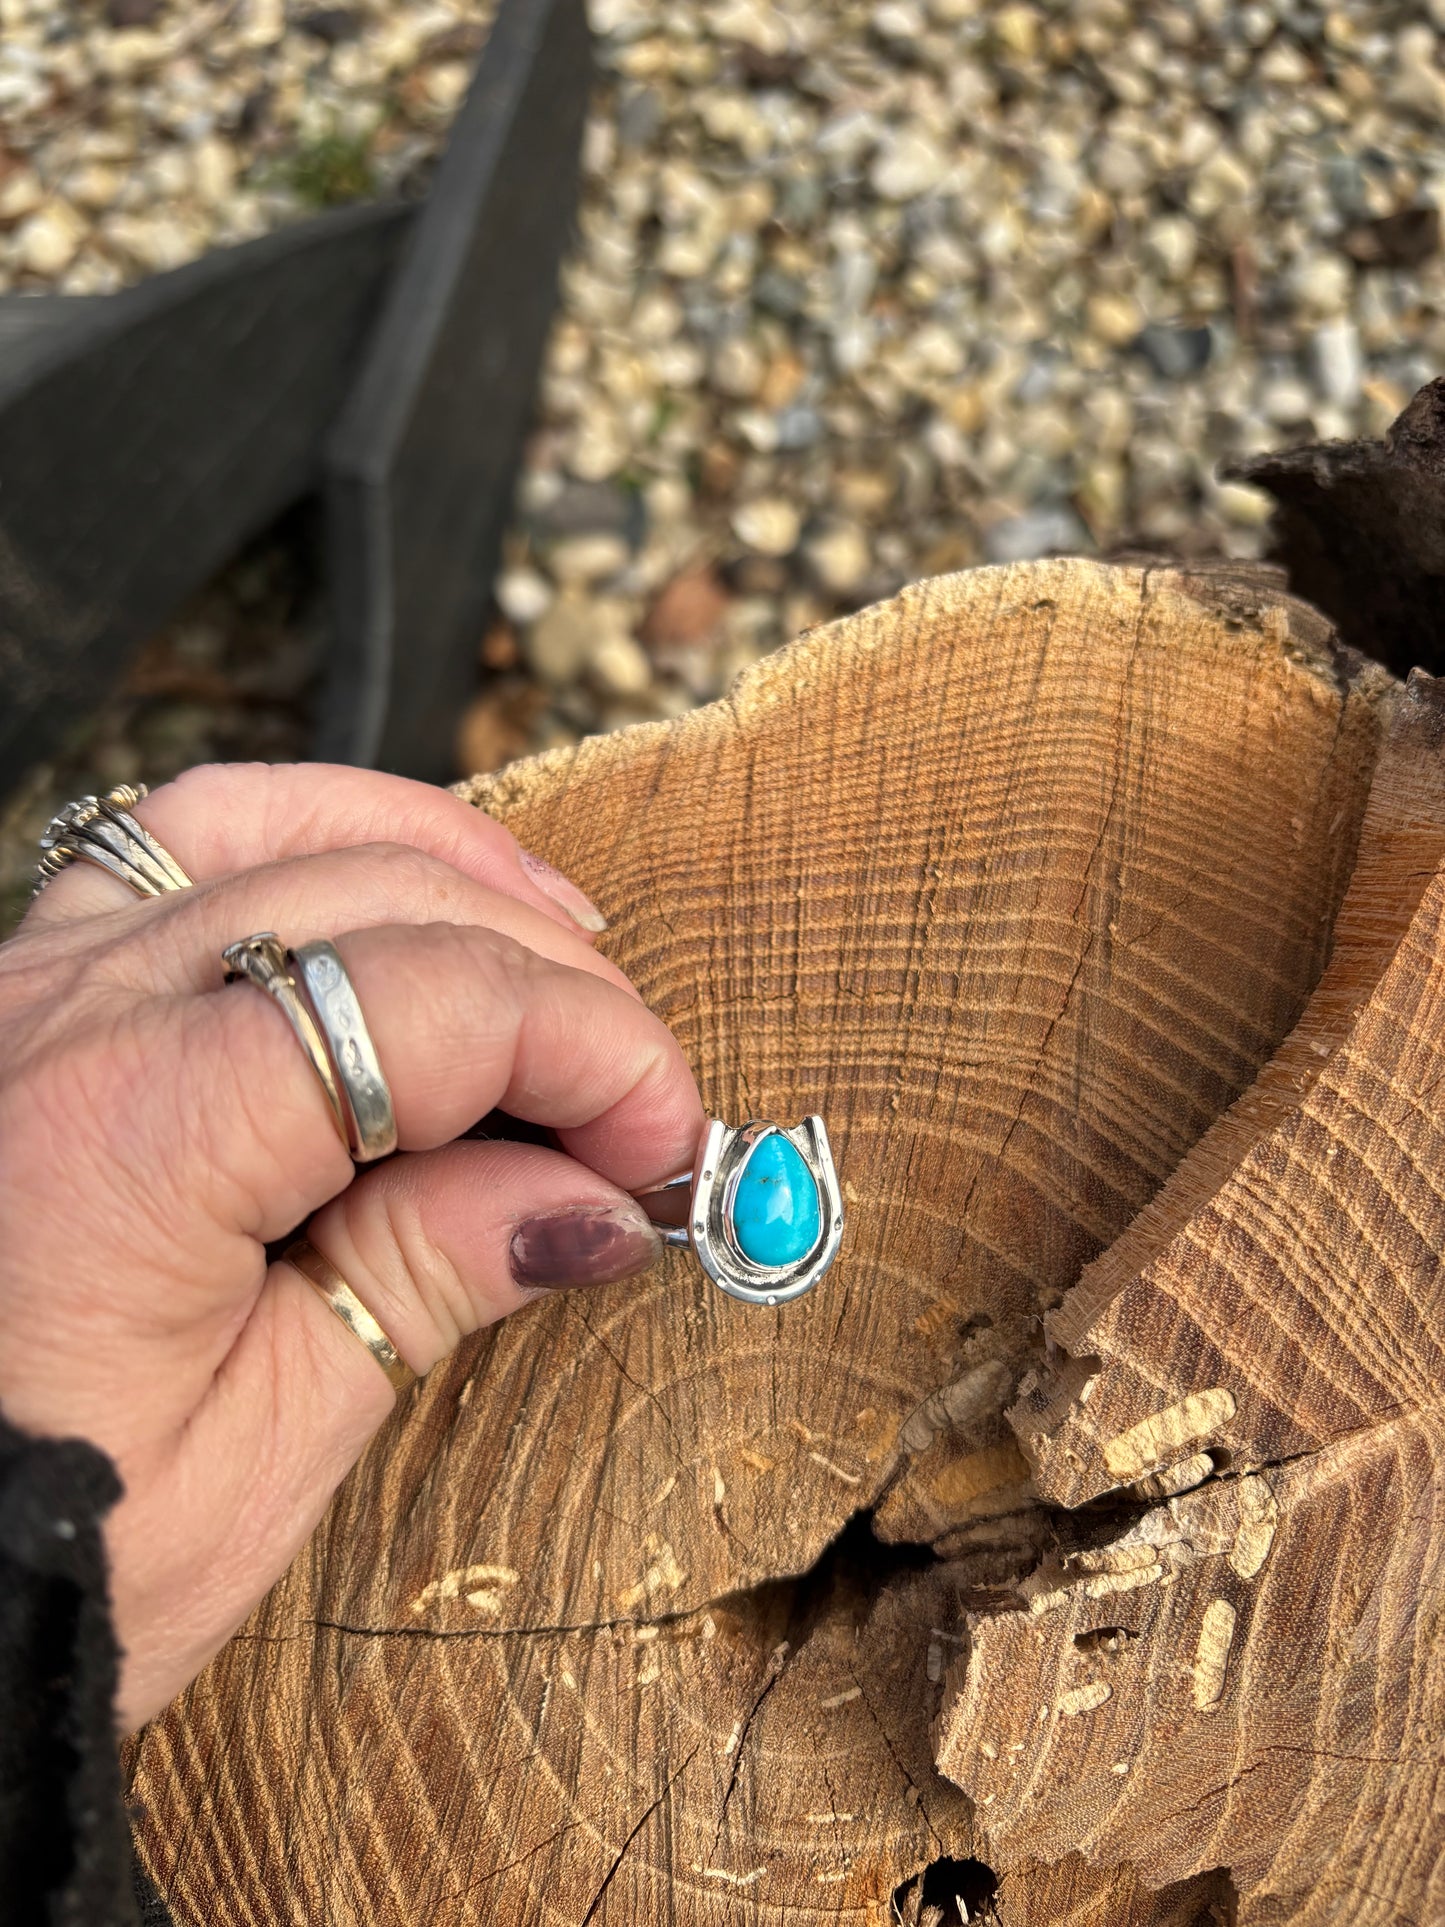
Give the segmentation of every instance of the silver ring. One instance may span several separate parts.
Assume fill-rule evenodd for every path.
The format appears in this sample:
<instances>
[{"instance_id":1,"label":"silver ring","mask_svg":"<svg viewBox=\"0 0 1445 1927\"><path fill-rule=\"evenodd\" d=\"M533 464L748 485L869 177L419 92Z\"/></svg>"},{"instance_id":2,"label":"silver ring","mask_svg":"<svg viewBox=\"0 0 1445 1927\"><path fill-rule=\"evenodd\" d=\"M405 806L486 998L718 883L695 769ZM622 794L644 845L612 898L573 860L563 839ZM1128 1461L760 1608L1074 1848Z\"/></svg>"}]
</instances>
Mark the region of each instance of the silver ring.
<instances>
[{"instance_id":1,"label":"silver ring","mask_svg":"<svg viewBox=\"0 0 1445 1927\"><path fill-rule=\"evenodd\" d=\"M750 1304L777 1306L809 1293L837 1257L843 1229L843 1200L822 1117L811 1115L791 1129L757 1120L736 1128L714 1119L709 1122L692 1172L677 1175L652 1191L635 1194L669 1246L691 1246L706 1274L727 1294Z\"/></svg>"},{"instance_id":2,"label":"silver ring","mask_svg":"<svg viewBox=\"0 0 1445 1927\"><path fill-rule=\"evenodd\" d=\"M69 803L53 817L39 840L42 855L37 865L34 889L36 895L56 875L74 861L87 861L116 877L139 895L150 897L192 887L192 878L130 812L147 793L145 785L118 785L101 797L90 795Z\"/></svg>"},{"instance_id":3,"label":"silver ring","mask_svg":"<svg viewBox=\"0 0 1445 1927\"><path fill-rule=\"evenodd\" d=\"M290 955L274 932L258 932L226 947L222 953L227 985L242 979L264 992L276 1004L300 1044L325 1095L331 1120L343 1147L349 1149L349 1136L344 1102L326 1042L307 1002L301 997L290 963Z\"/></svg>"},{"instance_id":4,"label":"silver ring","mask_svg":"<svg viewBox=\"0 0 1445 1927\"><path fill-rule=\"evenodd\" d=\"M390 1090L356 995L340 955L333 944L322 938L287 952L287 958L325 1039L340 1087L350 1132L350 1147L353 1160L362 1164L389 1155L397 1146L398 1132Z\"/></svg>"}]
</instances>

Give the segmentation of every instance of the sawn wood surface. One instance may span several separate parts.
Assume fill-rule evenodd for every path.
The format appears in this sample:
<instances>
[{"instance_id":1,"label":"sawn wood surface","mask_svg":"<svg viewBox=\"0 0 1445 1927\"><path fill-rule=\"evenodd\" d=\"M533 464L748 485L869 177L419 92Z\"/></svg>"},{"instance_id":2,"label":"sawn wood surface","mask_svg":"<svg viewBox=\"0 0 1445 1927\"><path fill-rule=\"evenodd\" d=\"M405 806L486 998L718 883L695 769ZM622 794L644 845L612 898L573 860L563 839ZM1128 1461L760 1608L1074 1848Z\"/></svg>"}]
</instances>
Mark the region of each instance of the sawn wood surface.
<instances>
[{"instance_id":1,"label":"sawn wood surface","mask_svg":"<svg viewBox=\"0 0 1445 1927\"><path fill-rule=\"evenodd\" d=\"M542 1303L468 1342L407 1399L343 1487L303 1557L192 1689L138 1739L130 1760L143 1858L181 1927L234 1923L750 1927L898 1920L895 1891L940 1857L988 1860L1007 1927L1161 1927L1223 1919L1229 1883L1149 1828L1144 1775L1108 1776L1100 1832L1084 1823L1065 1748L1089 1720L1042 1722L1024 1738L1055 1791L1044 1821L1021 1795L1000 1825L969 1748L1005 1704L1035 1721L1083 1607L1043 1615L1052 1645L1008 1648L1035 1624L1018 1592L1069 1550L1079 1474L1004 1418L1024 1383L1048 1407L1046 1316L1130 1224L1281 1048L1320 979L1352 869L1393 683L1265 578L1072 561L1010 566L939 579L805 638L744 676L723 703L479 778L469 794L582 884L612 919L605 945L680 1038L717 1116L827 1119L848 1203L843 1254L810 1299L767 1313L719 1295L681 1254L644 1281ZM1271 1488L1280 1540L1251 1587L1286 1586L1285 1542L1326 1529L1355 1565L1362 1535L1430 1491L1422 1313L1409 1326L1370 1315L1366 1270L1351 1270L1322 1298L1369 1369L1342 1381L1348 1413L1390 1409L1387 1426L1321 1445L1368 1466L1372 1508L1342 1537L1337 1499L1351 1477L1309 1456ZM1229 1386L1237 1441L1318 1440L1311 1399L1286 1399L1276 1372L1196 1368L1192 1298L1146 1356L1171 1396ZM1248 1485L1210 1464L1191 1544L1233 1546ZM1428 1226L1434 1191L1380 1162L1391 1123L1372 1139L1371 1203ZM1161 1403L1123 1364L1118 1396L1098 1382L1114 1438ZM1425 928L1381 1028L1420 1018ZM1146 1686L1105 1713L1168 1754ZM1094 1525L1105 1538L1164 1515L1136 1494ZM1329 1229L1364 1266L1370 1247L1344 1191ZM941 1775L932 1725L951 1677Z\"/></svg>"}]
</instances>

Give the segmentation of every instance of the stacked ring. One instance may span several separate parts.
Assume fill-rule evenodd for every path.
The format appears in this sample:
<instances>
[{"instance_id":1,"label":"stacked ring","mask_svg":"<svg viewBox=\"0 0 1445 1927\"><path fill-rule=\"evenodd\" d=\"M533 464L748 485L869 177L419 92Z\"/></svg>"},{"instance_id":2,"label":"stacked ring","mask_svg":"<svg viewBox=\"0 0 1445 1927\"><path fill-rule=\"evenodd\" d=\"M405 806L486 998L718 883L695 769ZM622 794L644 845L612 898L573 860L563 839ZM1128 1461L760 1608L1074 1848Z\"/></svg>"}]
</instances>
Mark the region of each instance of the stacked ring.
<instances>
[{"instance_id":1,"label":"stacked ring","mask_svg":"<svg viewBox=\"0 0 1445 1927\"><path fill-rule=\"evenodd\" d=\"M346 1104L353 1159L365 1163L390 1154L397 1146L397 1128L391 1095L359 1003L340 956L333 944L322 938L286 953L311 1009L324 1034Z\"/></svg>"},{"instance_id":2,"label":"stacked ring","mask_svg":"<svg viewBox=\"0 0 1445 1927\"><path fill-rule=\"evenodd\" d=\"M339 953L329 941L318 940L291 951L274 932L259 932L227 947L222 954L228 983L244 977L273 998L293 1030L322 1086L339 1136L355 1163L365 1163L390 1154L397 1146L397 1128L391 1095L359 1003Z\"/></svg>"},{"instance_id":3,"label":"stacked ring","mask_svg":"<svg viewBox=\"0 0 1445 1927\"><path fill-rule=\"evenodd\" d=\"M290 955L274 932L260 932L230 945L223 952L227 984L245 979L267 994L275 1003L298 1040L324 1092L332 1121L344 1148L351 1150L350 1134L336 1071L316 1019L300 994L289 964Z\"/></svg>"},{"instance_id":4,"label":"stacked ring","mask_svg":"<svg viewBox=\"0 0 1445 1927\"><path fill-rule=\"evenodd\" d=\"M274 932L259 932L225 948L226 981L247 980L273 999L292 1029L322 1087L337 1134L355 1162L369 1162L396 1149L397 1128L390 1090L343 961L332 943L319 939L291 951ZM304 1237L294 1240L281 1256L302 1276L383 1370L398 1396L416 1378L378 1322L327 1257Z\"/></svg>"},{"instance_id":5,"label":"stacked ring","mask_svg":"<svg viewBox=\"0 0 1445 1927\"><path fill-rule=\"evenodd\" d=\"M54 816L39 841L42 854L36 869L35 894L73 861L86 861L109 872L141 896L152 897L193 886L191 877L130 812L147 793L145 785L118 785L100 797L89 795L68 804Z\"/></svg>"}]
</instances>

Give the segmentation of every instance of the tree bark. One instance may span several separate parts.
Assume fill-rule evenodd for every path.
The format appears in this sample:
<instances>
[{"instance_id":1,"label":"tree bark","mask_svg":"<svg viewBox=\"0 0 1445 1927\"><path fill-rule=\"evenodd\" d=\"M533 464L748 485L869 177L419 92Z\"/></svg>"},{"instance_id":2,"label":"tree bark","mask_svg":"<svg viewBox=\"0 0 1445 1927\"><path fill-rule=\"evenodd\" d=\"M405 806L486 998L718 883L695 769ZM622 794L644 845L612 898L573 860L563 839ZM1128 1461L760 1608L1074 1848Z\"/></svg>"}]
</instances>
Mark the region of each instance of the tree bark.
<instances>
[{"instance_id":1,"label":"tree bark","mask_svg":"<svg viewBox=\"0 0 1445 1927\"><path fill-rule=\"evenodd\" d=\"M1356 1702L1408 1680L1431 1594L1406 1607L1429 1542L1432 1338L1428 1101L1384 1102L1399 1061L1428 1079L1436 808L1434 697L1341 647L1327 622L1265 574L1069 561L944 577L805 638L743 677L723 703L480 778L467 792L590 891L612 919L608 948L682 1040L716 1116L827 1119L850 1214L841 1259L810 1299L767 1313L724 1299L680 1255L646 1282L542 1303L468 1343L408 1398L339 1493L306 1553L199 1681L131 1749L143 1860L180 1922L675 1923L952 1922L990 1907L1011 1927L1176 1927L1219 1920L1276 1892L1291 1819L1335 1771L1419 1829L1428 1696L1362 1726ZM1389 1754L1381 1770L1294 1753L1239 1781L1233 1734L1255 1743ZM1274 1653L1295 1723L1255 1722L1240 1695ZM1401 1309L1373 1312L1376 1238L1388 1217ZM1306 1664L1356 1712L1305 1729ZM1348 1071L1353 1138L1314 1116Z\"/></svg>"}]
</instances>

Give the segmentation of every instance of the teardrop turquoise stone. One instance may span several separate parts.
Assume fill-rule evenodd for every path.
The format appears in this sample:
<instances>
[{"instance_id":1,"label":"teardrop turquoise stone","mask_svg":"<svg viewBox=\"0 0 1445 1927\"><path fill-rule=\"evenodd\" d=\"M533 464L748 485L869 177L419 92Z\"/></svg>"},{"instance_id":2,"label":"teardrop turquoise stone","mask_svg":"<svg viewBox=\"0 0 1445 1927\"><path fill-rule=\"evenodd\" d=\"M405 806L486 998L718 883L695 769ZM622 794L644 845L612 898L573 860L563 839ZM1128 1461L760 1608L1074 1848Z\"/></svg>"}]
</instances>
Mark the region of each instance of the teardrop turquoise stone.
<instances>
[{"instance_id":1,"label":"teardrop turquoise stone","mask_svg":"<svg viewBox=\"0 0 1445 1927\"><path fill-rule=\"evenodd\" d=\"M776 1267L797 1264L818 1244L821 1228L818 1188L797 1148L783 1134L775 1132L762 1139L747 1160L735 1191L732 1218L737 1243L746 1256L759 1266Z\"/></svg>"}]
</instances>

